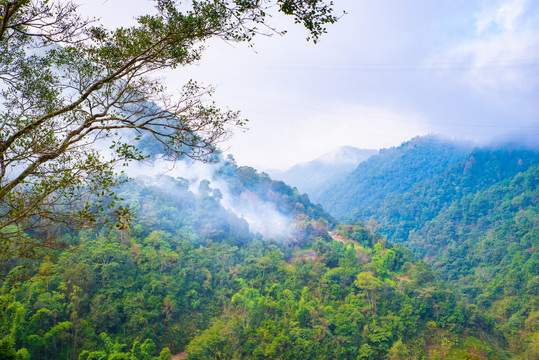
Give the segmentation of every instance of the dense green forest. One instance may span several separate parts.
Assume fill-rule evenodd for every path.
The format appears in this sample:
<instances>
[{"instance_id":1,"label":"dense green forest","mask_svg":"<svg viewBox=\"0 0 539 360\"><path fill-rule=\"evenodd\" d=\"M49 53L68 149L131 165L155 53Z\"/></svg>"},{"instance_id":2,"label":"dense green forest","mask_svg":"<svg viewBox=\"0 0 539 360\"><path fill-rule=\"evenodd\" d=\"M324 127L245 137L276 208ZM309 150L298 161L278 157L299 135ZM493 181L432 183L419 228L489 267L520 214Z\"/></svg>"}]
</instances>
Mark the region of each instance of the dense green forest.
<instances>
[{"instance_id":1,"label":"dense green forest","mask_svg":"<svg viewBox=\"0 0 539 360\"><path fill-rule=\"evenodd\" d=\"M187 349L188 359L221 358L386 358L421 357L441 358L448 355L476 353L479 357L500 354L499 344L490 319L462 301L450 288L434 279L433 271L400 245L391 249L381 237L375 235L373 247L370 233L361 224L337 230L347 239L360 236L363 242L345 244L331 239L327 233L327 222L315 221L310 224L316 230L304 238L303 244L313 249L317 255L314 260L299 258L291 263L286 262L293 251L288 244L256 237L241 238L241 221L226 235L206 230L209 225L221 228L220 219L198 228L197 221L208 218L208 211L220 210L215 198L204 194L193 198L188 217L171 232L153 229L167 224L167 220L155 222L150 220L173 204L161 193L140 187L145 193L146 218L127 233L98 234L80 233L69 240L77 248L61 255L56 263L43 262L34 276L6 295L3 300L10 299L2 320L4 357L35 359L70 358L91 359L137 359L170 358L171 353Z\"/></svg>"},{"instance_id":2,"label":"dense green forest","mask_svg":"<svg viewBox=\"0 0 539 360\"><path fill-rule=\"evenodd\" d=\"M372 156L347 175L323 185L310 194L314 200L320 202L331 214L344 221L355 221L361 219L369 219L374 213L375 209L382 207L387 203L386 199L397 194L405 194L422 182L437 176L442 176L448 167L458 164L465 159L471 149L468 145L441 140L433 135L425 137L417 137L395 148L382 149L379 154Z\"/></svg>"},{"instance_id":3,"label":"dense green forest","mask_svg":"<svg viewBox=\"0 0 539 360\"><path fill-rule=\"evenodd\" d=\"M392 40L383 46L384 61L371 46L373 62L340 69L359 75L369 84L370 73L392 72L375 83L392 86L379 103L374 96L325 99L319 110L310 106L320 89L330 89L325 72L307 65L304 78L295 66L269 66L278 72L249 76L243 61L232 62L242 73L219 71L234 81L246 77L249 94L266 94L253 101L273 99L263 117L293 112L275 110L280 97L294 98L295 90L269 84L266 77L307 79L296 84L317 84L301 94L310 108L300 116L314 120L310 131L293 132L290 127L266 127L263 136L279 139L279 148L271 146L276 162L288 139L332 142L354 138L355 125L323 126L321 139L316 136L327 103L380 123L383 138L400 130L383 128L407 118L421 127L437 117L427 109L441 108L439 124L458 118L475 126L482 137L494 136L488 128L510 129L505 122L528 123L520 141L479 147L431 136L417 137L393 148L374 151L346 148L292 169L286 174L309 194L221 154L221 144L248 121L212 99L215 88L189 80L163 79L173 69L190 78L206 47L218 40L251 47L257 37L287 33L280 25L285 17L302 26L307 39L317 43L328 27L348 14L327 0L156 0L151 12L139 3L111 17L116 24L85 16L83 7L100 5L60 0L0 0L0 360L343 359L406 360L441 359L539 359L539 151L526 147L536 143L532 101L515 102L515 84L501 82L503 72L533 67L483 62L495 74L496 96L474 99L481 86L454 97L464 83L439 88L444 102L423 95L432 88L421 77L406 85L408 75L434 69L439 76L455 67L414 61L386 63ZM482 49L483 39L495 61L498 41L522 37L522 28L512 26L524 22L526 36L536 16L520 18L532 5L517 2L476 8L475 19L463 17L449 28L462 33L475 22L476 41L458 42L458 35L444 36L458 52L436 45L437 33L415 29L432 37L426 42L398 35L398 48L416 51L420 48L438 49L443 59L456 52L468 59L451 74L472 75L477 54L464 48ZM384 26L364 34L392 35L389 24L405 34L412 17L380 19L368 5L359 24ZM446 28L430 10L417 19ZM421 84L421 98L411 107L415 84ZM510 93L508 105L490 106ZM443 13L453 19L457 13L450 6ZM409 96L396 96L399 89L412 89ZM521 80L517 71L503 80ZM401 98L398 112L390 100ZM257 80L269 91L257 91ZM513 112L522 103L525 112Z\"/></svg>"},{"instance_id":4,"label":"dense green forest","mask_svg":"<svg viewBox=\"0 0 539 360\"><path fill-rule=\"evenodd\" d=\"M313 205L308 198L281 182L275 181L251 168L238 167L231 157L214 170L217 177L230 184L230 193L238 198L242 195L265 202L271 199L277 212L290 219L286 236L274 238L250 232L248 222L220 204L223 194L206 179L200 181L197 188L189 190L190 182L186 179L163 176L156 178L144 178L125 184L118 193L137 210L138 220L130 229L113 231L105 229L95 232L85 231L63 234L62 241L72 249L40 262L30 263L34 276L23 282L11 282L9 277L17 277L17 261L11 264L12 271L4 283L2 301L4 308L2 319L2 358L52 359L57 357L74 359L121 358L143 359L159 355L163 347L179 352L200 331L208 327L213 318L219 315L234 293L241 288L238 277L243 267L259 268L256 264L265 254L278 253L281 258L290 256L291 250L287 244L305 245L317 237L323 237L334 220L318 206ZM160 357L167 358L167 350L163 350Z\"/></svg>"},{"instance_id":5,"label":"dense green forest","mask_svg":"<svg viewBox=\"0 0 539 360\"><path fill-rule=\"evenodd\" d=\"M357 169L340 182L331 184L335 191L328 193L325 205L341 218L350 221L362 220L369 223L383 235L412 249L417 257L427 262L435 272L438 279L442 279L453 285L468 301L495 319L497 328L506 334L511 348L521 351L538 348L538 316L539 306L537 286L539 268L537 249L539 245L539 152L511 144L473 149L433 138L414 138L397 148L389 149L359 165ZM448 153L452 156L445 163L440 161ZM378 182L373 181L377 176L385 180ZM342 195L347 191L356 196Z\"/></svg>"},{"instance_id":6,"label":"dense green forest","mask_svg":"<svg viewBox=\"0 0 539 360\"><path fill-rule=\"evenodd\" d=\"M27 278L17 278L17 260L9 265L13 270L3 282L0 355L1 359L170 359L174 356L190 359L531 359L539 357L539 311L538 202L539 166L535 165L536 153L523 150L475 150L469 155L459 146L419 137L404 145L403 168L395 168L396 177L407 177L384 198L380 194L391 189L390 177L382 190L371 184L381 206L368 208L369 219L340 224L305 194L250 167L238 166L231 156L212 167L211 178L141 177L118 188L118 193L136 212L137 218L129 229L64 231L61 239L69 248L22 268L20 274L32 274ZM269 227L286 227L284 232L255 231L253 221L241 213L242 208L249 210L249 203L268 208L288 221L265 224ZM410 167L417 155L423 160L430 150L440 165L425 170L423 166ZM421 216L403 217L414 207L421 208L429 204ZM398 159L394 148L382 152ZM370 159L369 169L376 170L376 164ZM410 228L405 239L398 235Z\"/></svg>"}]
</instances>

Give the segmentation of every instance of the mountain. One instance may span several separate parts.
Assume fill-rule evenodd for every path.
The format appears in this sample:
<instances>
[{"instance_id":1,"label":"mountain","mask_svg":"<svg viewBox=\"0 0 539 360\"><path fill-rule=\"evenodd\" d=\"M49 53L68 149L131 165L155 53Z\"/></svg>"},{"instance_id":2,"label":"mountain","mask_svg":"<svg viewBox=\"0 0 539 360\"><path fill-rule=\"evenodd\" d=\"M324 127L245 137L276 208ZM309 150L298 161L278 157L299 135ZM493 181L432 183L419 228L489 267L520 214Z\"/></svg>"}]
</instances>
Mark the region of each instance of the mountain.
<instances>
[{"instance_id":1,"label":"mountain","mask_svg":"<svg viewBox=\"0 0 539 360\"><path fill-rule=\"evenodd\" d=\"M207 359L539 359L539 153L513 145L477 148L432 137L420 137L371 157L349 174L336 179L323 196L334 196L332 206L354 223L340 224L319 205L314 205L306 194L253 168L237 165L232 157L203 169L191 169L198 174L138 178L118 191L139 215L127 229L86 229L58 234L69 249L41 262L29 263L29 278L17 278L17 269L0 285L0 359Z\"/></svg>"},{"instance_id":2,"label":"mountain","mask_svg":"<svg viewBox=\"0 0 539 360\"><path fill-rule=\"evenodd\" d=\"M431 178L441 173L448 167L458 163L465 159L471 148L466 144L457 143L441 139L435 136L427 136L425 137L417 137L397 147L381 150L379 154L373 156L358 165L355 170L343 176L335 178L315 190L311 195L314 200L318 201L331 213L338 218L345 221L367 220L375 213L368 209L382 207L385 199L393 194L401 194L406 192L416 184L426 179Z\"/></svg>"},{"instance_id":3,"label":"mountain","mask_svg":"<svg viewBox=\"0 0 539 360\"><path fill-rule=\"evenodd\" d=\"M539 337L537 331L539 324L539 246L539 152L514 142L474 148L467 145L446 141L432 137L418 137L398 147L384 150L358 166L355 171L327 186L320 194L321 203L341 221L365 221L371 231L378 231L392 241L404 244L436 271L436 276L456 288L483 313L491 317L511 347L524 358L537 358L539 351Z\"/></svg>"},{"instance_id":4,"label":"mountain","mask_svg":"<svg viewBox=\"0 0 539 360\"><path fill-rule=\"evenodd\" d=\"M377 150L369 149L362 149L350 146L343 146L325 154L318 158L308 162L297 164L285 171L271 170L268 171L274 178L282 180L288 184L295 186L301 191L306 193L311 194L323 184L334 178L339 177L351 171L356 168L358 164L366 160L379 152Z\"/></svg>"},{"instance_id":5,"label":"mountain","mask_svg":"<svg viewBox=\"0 0 539 360\"><path fill-rule=\"evenodd\" d=\"M539 152L510 144L491 147L473 148L467 144L457 143L429 136L415 138L395 148L382 150L379 154L360 164L352 173L327 185L312 196L341 221L367 221L373 218L381 225L380 231L394 241L407 242L410 231L419 229L443 210L462 197L484 190L497 183L514 176L539 162Z\"/></svg>"},{"instance_id":6,"label":"mountain","mask_svg":"<svg viewBox=\"0 0 539 360\"><path fill-rule=\"evenodd\" d=\"M463 358L470 353L479 359L508 358L511 354L503 336L498 333L493 320L464 299L457 290L438 280L431 268L403 246L385 241L376 231L360 223L334 226L336 221L318 205L312 205L307 195L250 167L239 166L229 157L201 177L189 179L162 175L156 178L142 177L121 187L120 195L138 211L138 217L127 230L86 229L62 235L71 248L42 263L33 264L33 277L22 279L14 289L4 282L0 296L3 312L0 318L0 359L171 359L173 355L189 359L334 359L441 358ZM268 210L289 220L287 231L282 235L265 235L256 230L252 210L267 218ZM272 227L278 227L280 222L267 219Z\"/></svg>"},{"instance_id":7,"label":"mountain","mask_svg":"<svg viewBox=\"0 0 539 360\"><path fill-rule=\"evenodd\" d=\"M184 179L163 178L158 182L149 179L125 186L123 194L140 207L139 218L130 229L107 232L85 230L64 236L75 247L58 255L57 261L40 264L34 275L0 298L6 306L0 319L0 359L83 359L123 359L170 360L175 353L175 358L200 359L362 359L437 358L437 354L445 354L445 358L462 358L471 353L478 359L498 358L507 359L510 355L491 318L464 301L457 291L437 280L432 270L404 247L387 242L361 224L337 226L332 239L319 221L309 219L301 206L292 207L297 220L309 223L301 229L311 233L299 251L282 239L268 239L248 231L247 223L220 205L224 198L206 181L200 181L197 193L192 192ZM279 182L274 183L254 170L229 163L217 171L235 183L230 191L262 198L278 197L285 210L289 203L308 205L305 198L295 198L294 190ZM307 257L297 256L308 251Z\"/></svg>"}]
</instances>

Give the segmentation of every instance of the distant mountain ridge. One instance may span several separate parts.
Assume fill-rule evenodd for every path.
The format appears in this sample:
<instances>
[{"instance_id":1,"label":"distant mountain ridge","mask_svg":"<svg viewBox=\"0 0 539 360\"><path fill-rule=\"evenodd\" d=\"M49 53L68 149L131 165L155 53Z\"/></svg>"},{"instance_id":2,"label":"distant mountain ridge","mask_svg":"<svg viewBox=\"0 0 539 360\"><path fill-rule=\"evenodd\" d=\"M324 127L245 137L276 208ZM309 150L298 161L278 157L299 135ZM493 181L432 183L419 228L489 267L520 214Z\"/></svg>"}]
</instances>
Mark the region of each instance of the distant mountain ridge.
<instances>
[{"instance_id":1,"label":"distant mountain ridge","mask_svg":"<svg viewBox=\"0 0 539 360\"><path fill-rule=\"evenodd\" d=\"M312 199L319 202L332 214L342 221L366 221L373 218L382 224L381 231L395 241L407 242L409 231L416 230L432 219L441 211L462 197L487 189L493 185L527 170L531 166L539 163L539 152L521 148L517 145L511 144L495 147L474 148L470 145L443 140L433 136L415 138L395 148L385 149L377 155L362 163L352 172L346 176L328 183L311 194Z\"/></svg>"},{"instance_id":2,"label":"distant mountain ridge","mask_svg":"<svg viewBox=\"0 0 539 360\"><path fill-rule=\"evenodd\" d=\"M353 170L362 162L374 155L378 153L378 150L370 149L362 149L351 146L342 146L311 161L297 164L285 171L271 170L269 171L273 178L279 179L284 181L288 184L295 186L302 192L306 192L310 195L323 184L334 178L342 176Z\"/></svg>"},{"instance_id":3,"label":"distant mountain ridge","mask_svg":"<svg viewBox=\"0 0 539 360\"><path fill-rule=\"evenodd\" d=\"M444 140L435 136L415 137L397 147L382 149L380 153L359 164L356 169L342 177L335 178L312 191L311 198L319 202L331 213L338 218L348 221L365 220L374 214L368 211L369 208L382 206L384 199L394 193L405 193L417 183L437 175L449 167L464 160L472 149L471 145Z\"/></svg>"},{"instance_id":4,"label":"distant mountain ridge","mask_svg":"<svg viewBox=\"0 0 539 360\"><path fill-rule=\"evenodd\" d=\"M515 353L523 354L522 359L539 359L539 337L537 332L539 321L539 216L539 152L527 141L496 142L484 147L473 147L429 136L414 138L398 147L384 150L362 163L350 174L325 185L311 196L342 222L366 222L370 229L376 229L390 241L404 244L436 271L437 277L456 286L468 302L484 313L489 322L494 323ZM488 358L511 358L504 355Z\"/></svg>"}]
</instances>

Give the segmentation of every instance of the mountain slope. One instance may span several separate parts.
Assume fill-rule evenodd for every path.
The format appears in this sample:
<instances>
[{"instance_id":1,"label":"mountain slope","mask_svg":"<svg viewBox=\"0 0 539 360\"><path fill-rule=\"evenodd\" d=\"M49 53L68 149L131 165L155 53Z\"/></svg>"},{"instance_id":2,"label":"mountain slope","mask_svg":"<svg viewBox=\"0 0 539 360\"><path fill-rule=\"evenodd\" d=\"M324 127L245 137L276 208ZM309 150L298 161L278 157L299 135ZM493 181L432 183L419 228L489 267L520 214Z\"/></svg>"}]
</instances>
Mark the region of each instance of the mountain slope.
<instances>
[{"instance_id":1,"label":"mountain slope","mask_svg":"<svg viewBox=\"0 0 539 360\"><path fill-rule=\"evenodd\" d=\"M295 186L301 191L310 195L323 184L334 178L339 177L355 169L360 163L379 152L377 150L367 149L361 149L350 146L343 146L318 158L308 162L298 164L283 172L275 170L268 171L272 177L283 180L288 184Z\"/></svg>"},{"instance_id":2,"label":"mountain slope","mask_svg":"<svg viewBox=\"0 0 539 360\"><path fill-rule=\"evenodd\" d=\"M481 358L509 358L508 350L490 318L466 303L457 292L435 278L431 269L401 245L393 246L360 224L338 227L342 242L328 237L327 230L333 219L298 191L251 168L237 166L230 158L216 169L211 181L201 179L197 186L182 178L141 179L122 188L122 195L139 208L139 218L131 228L109 232L85 230L63 236L74 248L60 254L56 262L46 262L36 267L34 276L21 283L15 291L0 293L0 303L6 307L0 321L0 359L170 359L172 355L187 350L188 359L233 358L242 359L385 359L404 354L412 358L434 357L441 352L459 358L471 352ZM225 189L229 196L273 203L277 211L295 218L289 236L267 238L249 231L248 222L225 207ZM296 241L286 242L290 237L298 240L315 255L310 259L291 257ZM355 237L362 242L347 241Z\"/></svg>"},{"instance_id":3,"label":"mountain slope","mask_svg":"<svg viewBox=\"0 0 539 360\"><path fill-rule=\"evenodd\" d=\"M487 189L493 185L527 170L531 166L539 163L539 153L534 151L508 145L498 149L484 148L475 149L462 156L464 148L455 148L449 161L438 161L449 152L444 148L427 146L418 153L399 148L399 152L391 154L397 161L392 163L392 172L383 171L387 165L385 162L371 163L373 171L361 172L363 164L350 176L343 183L334 185L333 204L322 201L329 209L338 208L349 210L342 218L355 221L359 220L366 221L372 217L381 224L381 231L394 241L407 242L410 231L419 229L453 203L464 197ZM434 155L426 162L422 152L429 152ZM346 194L341 199L334 197L340 194ZM374 172L373 178L367 175Z\"/></svg>"},{"instance_id":4,"label":"mountain slope","mask_svg":"<svg viewBox=\"0 0 539 360\"><path fill-rule=\"evenodd\" d=\"M491 316L498 329L504 334L512 349L524 359L537 358L539 352L539 251L539 152L513 144L469 150L449 144L432 143L432 139L418 138L397 148L390 149L362 164L351 174L340 182L333 184L334 193L324 195L336 203L325 203L329 208L338 209L341 219L369 221L370 229L377 229L391 241L401 242L410 248L436 270L437 277L445 280L464 294L469 302ZM450 158L444 161L444 154L450 154Z\"/></svg>"},{"instance_id":5,"label":"mountain slope","mask_svg":"<svg viewBox=\"0 0 539 360\"><path fill-rule=\"evenodd\" d=\"M417 183L440 174L446 168L463 160L466 156L470 149L465 145L442 140L433 136L415 138L396 148L384 149L377 155L373 156L358 166L354 171L347 175L326 184L312 193L312 197L315 201L319 201L328 211L338 218L346 221L367 220L375 213L366 209L382 207L385 199L393 194L402 194L410 189Z\"/></svg>"},{"instance_id":6,"label":"mountain slope","mask_svg":"<svg viewBox=\"0 0 539 360\"><path fill-rule=\"evenodd\" d=\"M513 148L467 150L463 147L429 137L419 138L374 157L385 161L357 167L377 178L363 200L376 199L364 213L374 214L382 226L377 229L375 222L338 225L328 234L335 220L305 194L250 167L238 167L230 157L196 180L162 176L158 179L142 179L122 187L122 196L139 209L139 217L131 228L109 232L84 230L64 235L65 242L75 246L52 260L35 266L34 275L12 290L5 283L0 298L5 311L0 318L0 359L170 359L171 355L186 351L188 359L230 358L243 359L402 359L412 358L445 359L534 359L539 357L539 174L538 155L531 151ZM291 219L285 236L266 236L254 229L244 209L257 211L266 218L264 207ZM377 230L391 236L402 233L416 253L385 239ZM296 258L292 255L307 251L313 256ZM359 207L353 214L364 214ZM367 178L359 183L366 188Z\"/></svg>"},{"instance_id":7,"label":"mountain slope","mask_svg":"<svg viewBox=\"0 0 539 360\"><path fill-rule=\"evenodd\" d=\"M507 337L514 349L524 354L523 358L534 358L539 355L539 338L536 332L539 326L539 246L539 165L535 165L509 178L497 183L483 190L475 191L456 199L433 218L410 232L406 244L416 250L417 254L429 261L440 277L457 286L469 300L495 319L498 327Z\"/></svg>"}]
</instances>

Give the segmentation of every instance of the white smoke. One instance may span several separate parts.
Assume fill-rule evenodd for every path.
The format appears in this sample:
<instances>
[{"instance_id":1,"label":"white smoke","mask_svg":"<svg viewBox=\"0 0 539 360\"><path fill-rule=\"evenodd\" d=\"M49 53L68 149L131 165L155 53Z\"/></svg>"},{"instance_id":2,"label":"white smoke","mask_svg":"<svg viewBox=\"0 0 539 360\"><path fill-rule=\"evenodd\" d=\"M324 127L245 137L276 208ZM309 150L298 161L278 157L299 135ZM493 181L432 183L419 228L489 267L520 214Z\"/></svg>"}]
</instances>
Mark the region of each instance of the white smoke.
<instances>
[{"instance_id":1,"label":"white smoke","mask_svg":"<svg viewBox=\"0 0 539 360\"><path fill-rule=\"evenodd\" d=\"M245 191L238 196L232 193L227 183L222 179L215 175L220 164L212 164L197 162L180 161L172 162L164 160L156 160L152 162L141 162L133 163L122 169L126 175L132 178L153 178L151 182L145 181L147 185L155 186L164 190L171 189L170 184L164 180L167 176L175 178L183 178L189 180L189 190L198 195L201 180L209 180L211 189L217 189L222 193L221 206L247 221L251 232L262 234L265 238L281 238L289 235L292 219L279 212L273 203L262 200L254 193Z\"/></svg>"}]
</instances>

